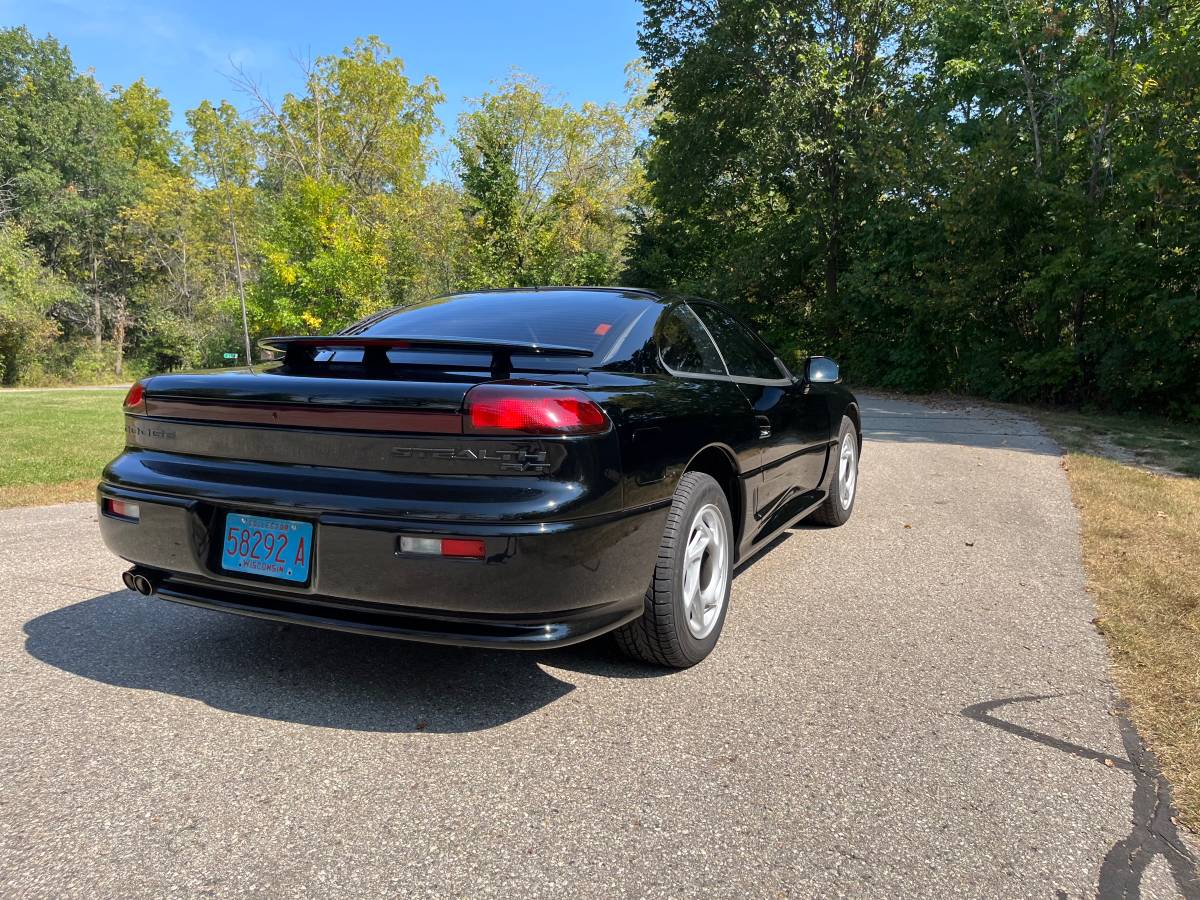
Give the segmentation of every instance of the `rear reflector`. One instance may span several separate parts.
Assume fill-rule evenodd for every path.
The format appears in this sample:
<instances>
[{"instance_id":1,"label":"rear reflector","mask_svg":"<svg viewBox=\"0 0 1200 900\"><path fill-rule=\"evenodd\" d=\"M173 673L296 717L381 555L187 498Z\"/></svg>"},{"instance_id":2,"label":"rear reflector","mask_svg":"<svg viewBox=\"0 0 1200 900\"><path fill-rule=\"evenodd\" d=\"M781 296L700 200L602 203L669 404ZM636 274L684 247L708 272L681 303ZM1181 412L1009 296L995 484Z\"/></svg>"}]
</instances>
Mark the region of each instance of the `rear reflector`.
<instances>
[{"instance_id":1,"label":"rear reflector","mask_svg":"<svg viewBox=\"0 0 1200 900\"><path fill-rule=\"evenodd\" d=\"M465 399L465 430L474 433L505 434L587 434L602 433L608 429L609 421L601 407L580 391L552 386L512 382L482 384L470 390Z\"/></svg>"},{"instance_id":2,"label":"rear reflector","mask_svg":"<svg viewBox=\"0 0 1200 900\"><path fill-rule=\"evenodd\" d=\"M110 515L134 521L140 521L140 508L138 504L111 498L104 498L104 511Z\"/></svg>"},{"instance_id":3,"label":"rear reflector","mask_svg":"<svg viewBox=\"0 0 1200 900\"><path fill-rule=\"evenodd\" d=\"M441 539L441 551L443 556L473 558L483 558L485 553L483 539Z\"/></svg>"},{"instance_id":4,"label":"rear reflector","mask_svg":"<svg viewBox=\"0 0 1200 900\"><path fill-rule=\"evenodd\" d=\"M481 539L441 538L426 538L401 536L399 546L401 552L455 558L468 558L483 559L485 555L485 542Z\"/></svg>"}]
</instances>

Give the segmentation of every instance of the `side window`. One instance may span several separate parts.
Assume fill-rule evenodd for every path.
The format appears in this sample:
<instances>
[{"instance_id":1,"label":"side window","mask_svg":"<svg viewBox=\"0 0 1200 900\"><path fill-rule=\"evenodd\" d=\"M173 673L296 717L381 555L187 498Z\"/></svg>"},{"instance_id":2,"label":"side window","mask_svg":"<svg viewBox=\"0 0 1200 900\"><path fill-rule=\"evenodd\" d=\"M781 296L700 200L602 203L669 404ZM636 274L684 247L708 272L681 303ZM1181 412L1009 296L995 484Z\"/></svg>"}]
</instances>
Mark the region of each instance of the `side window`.
<instances>
[{"instance_id":1,"label":"side window","mask_svg":"<svg viewBox=\"0 0 1200 900\"><path fill-rule=\"evenodd\" d=\"M687 373L725 376L726 372L716 349L697 317L687 306L677 305L671 309L661 321L657 337L660 355L665 366L672 371Z\"/></svg>"},{"instance_id":2,"label":"side window","mask_svg":"<svg viewBox=\"0 0 1200 900\"><path fill-rule=\"evenodd\" d=\"M776 380L786 377L772 354L753 333L722 308L698 302L694 308L715 339L731 375L736 377Z\"/></svg>"}]
</instances>

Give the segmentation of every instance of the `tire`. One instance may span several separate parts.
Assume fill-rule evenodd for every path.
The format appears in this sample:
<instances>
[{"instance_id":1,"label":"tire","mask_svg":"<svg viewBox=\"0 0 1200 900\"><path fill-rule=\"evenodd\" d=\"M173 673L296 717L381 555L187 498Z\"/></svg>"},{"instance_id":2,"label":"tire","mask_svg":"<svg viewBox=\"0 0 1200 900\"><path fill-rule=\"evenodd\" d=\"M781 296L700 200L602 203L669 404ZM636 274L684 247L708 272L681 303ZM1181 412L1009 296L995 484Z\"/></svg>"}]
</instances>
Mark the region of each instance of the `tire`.
<instances>
[{"instance_id":1,"label":"tire","mask_svg":"<svg viewBox=\"0 0 1200 900\"><path fill-rule=\"evenodd\" d=\"M843 415L839 430L837 442L831 461L831 469L826 500L806 519L812 523L833 527L841 526L851 518L857 496L858 477L858 467L860 448L858 432L852 420ZM848 501L846 493L848 486Z\"/></svg>"},{"instance_id":2,"label":"tire","mask_svg":"<svg viewBox=\"0 0 1200 900\"><path fill-rule=\"evenodd\" d=\"M734 535L728 502L718 483L706 473L688 472L681 478L674 495L650 587L645 595L643 615L613 632L619 650L637 660L675 668L687 668L700 662L712 651L720 636L728 608L734 558ZM708 536L700 561L689 566L688 541L700 541ZM689 606L685 592L685 576L693 601Z\"/></svg>"}]
</instances>

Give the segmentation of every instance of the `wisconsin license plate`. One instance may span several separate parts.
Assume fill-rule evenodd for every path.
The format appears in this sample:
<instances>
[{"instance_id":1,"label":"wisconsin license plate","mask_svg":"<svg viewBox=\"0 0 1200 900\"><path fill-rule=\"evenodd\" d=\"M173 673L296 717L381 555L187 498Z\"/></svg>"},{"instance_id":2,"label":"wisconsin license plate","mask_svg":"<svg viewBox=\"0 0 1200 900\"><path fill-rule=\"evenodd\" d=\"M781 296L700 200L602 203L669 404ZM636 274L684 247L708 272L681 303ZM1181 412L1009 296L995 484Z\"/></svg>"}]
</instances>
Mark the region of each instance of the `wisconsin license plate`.
<instances>
[{"instance_id":1,"label":"wisconsin license plate","mask_svg":"<svg viewBox=\"0 0 1200 900\"><path fill-rule=\"evenodd\" d=\"M221 565L224 570L305 583L308 579L313 543L313 527L310 523L233 513L228 513L226 518L222 559Z\"/></svg>"}]
</instances>

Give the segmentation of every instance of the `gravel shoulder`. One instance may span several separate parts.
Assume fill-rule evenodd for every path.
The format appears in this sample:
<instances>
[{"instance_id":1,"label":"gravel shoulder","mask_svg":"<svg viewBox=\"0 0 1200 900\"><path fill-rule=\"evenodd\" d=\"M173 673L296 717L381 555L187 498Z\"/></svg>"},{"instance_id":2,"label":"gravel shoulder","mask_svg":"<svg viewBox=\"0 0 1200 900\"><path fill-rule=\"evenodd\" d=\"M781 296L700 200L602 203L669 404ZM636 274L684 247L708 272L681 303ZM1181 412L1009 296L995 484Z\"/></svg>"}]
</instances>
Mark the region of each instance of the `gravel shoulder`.
<instances>
[{"instance_id":1,"label":"gravel shoulder","mask_svg":"<svg viewBox=\"0 0 1200 900\"><path fill-rule=\"evenodd\" d=\"M117 590L122 565L100 545L90 502L0 512L0 896L311 895L689 897L1055 897L1196 897L1195 864L1171 824L1165 789L1121 715L1080 565L1078 525L1057 449L1034 424L1005 412L952 404L930 406L867 395L859 502L852 522L837 530L799 527L737 575L726 633L713 657L679 674L627 664L595 644L535 655L440 648L281 626L172 605Z\"/></svg>"}]
</instances>

